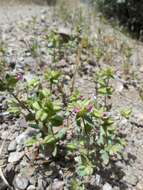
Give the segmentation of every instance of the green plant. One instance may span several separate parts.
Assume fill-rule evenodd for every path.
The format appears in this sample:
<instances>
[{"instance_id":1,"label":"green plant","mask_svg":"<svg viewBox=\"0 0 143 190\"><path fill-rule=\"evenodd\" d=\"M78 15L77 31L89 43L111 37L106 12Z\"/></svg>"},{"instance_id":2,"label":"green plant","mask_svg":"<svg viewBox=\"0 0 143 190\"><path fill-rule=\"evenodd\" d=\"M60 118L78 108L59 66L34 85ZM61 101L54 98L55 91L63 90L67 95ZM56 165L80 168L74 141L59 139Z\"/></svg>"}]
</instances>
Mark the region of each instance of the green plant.
<instances>
[{"instance_id":1,"label":"green plant","mask_svg":"<svg viewBox=\"0 0 143 190\"><path fill-rule=\"evenodd\" d=\"M54 152L56 148L56 143L61 140L64 136L66 132L67 128L62 128L64 117L63 119L62 108L62 102L53 98L51 92L46 88L44 88L44 86L40 81L38 78L33 78L32 80L28 81L24 84L23 85L23 89L20 94L14 92L16 87L18 87L18 83L24 82L16 76L9 75L6 75L4 81L0 80L1 91L6 91L13 97L9 102L9 112L15 115L23 114L30 127L38 128L40 136L35 136L28 142L27 143L28 146L32 146L33 144L38 143L44 148L51 145L53 147L52 152ZM50 82L54 83L57 78L55 78L55 75L52 75ZM59 127L58 131L53 129L56 128ZM52 74L54 73L55 74L57 72L52 72ZM46 79L45 82L47 82Z\"/></svg>"},{"instance_id":2,"label":"green plant","mask_svg":"<svg viewBox=\"0 0 143 190\"><path fill-rule=\"evenodd\" d=\"M62 128L64 118L62 113L61 112L62 106L60 102L61 101L55 100L53 99L50 93L47 89L40 89L37 96L28 99L28 103L32 112L34 115L34 116L30 122L32 127L39 127L42 134L42 139L35 139L35 141L31 140L28 143L29 146L33 144L34 143L39 142L40 144L41 145L52 146L53 148L53 152L55 151L57 143L58 142L63 138L65 134L67 129L66 128ZM56 128L59 127L59 129L55 131L54 129ZM43 146L44 149L45 146ZM60 127L61 125L61 129Z\"/></svg>"},{"instance_id":3,"label":"green plant","mask_svg":"<svg viewBox=\"0 0 143 190\"><path fill-rule=\"evenodd\" d=\"M98 101L99 103L102 99L102 102L104 102L104 105L106 109L107 112L108 110L108 98L109 100L112 94L114 89L113 88L110 82L112 81L110 80L114 78L114 74L113 69L109 67L110 68L102 69L101 71L97 71L95 77L95 90L96 98L100 100Z\"/></svg>"},{"instance_id":4,"label":"green plant","mask_svg":"<svg viewBox=\"0 0 143 190\"><path fill-rule=\"evenodd\" d=\"M51 92L53 88L53 85L58 85L59 79L61 77L61 73L58 71L53 70L49 70L45 72L45 77L50 84L50 88Z\"/></svg>"},{"instance_id":5,"label":"green plant","mask_svg":"<svg viewBox=\"0 0 143 190\"><path fill-rule=\"evenodd\" d=\"M37 37L35 37L30 40L32 41L24 41L24 43L25 43L27 48L31 54L33 58L38 58L36 57L40 56L40 46L36 38Z\"/></svg>"},{"instance_id":6,"label":"green plant","mask_svg":"<svg viewBox=\"0 0 143 190\"><path fill-rule=\"evenodd\" d=\"M69 109L70 113L74 114L76 123L73 130L74 136L71 140L67 145L68 151L73 153L75 157L76 167L76 171L78 175L82 177L86 176L91 175L96 171L100 170L110 163L111 160L121 155L125 142L118 135L116 128L116 124L111 113L111 106L110 109L107 105L107 97L111 96L113 91L109 84L110 81L113 77L113 73L112 69L108 68L99 72L96 79L97 91L97 97L93 99L87 99L82 96L77 92L71 97L71 102L69 105ZM103 102L98 98L104 97ZM106 98L106 103L105 101Z\"/></svg>"},{"instance_id":7,"label":"green plant","mask_svg":"<svg viewBox=\"0 0 143 190\"><path fill-rule=\"evenodd\" d=\"M108 105L108 100L112 95L113 89L109 82L114 78L114 72L110 67L97 72L96 77L95 76L96 92L96 97L92 98L83 98L78 91L74 92L65 106L58 87L60 82L59 78L61 75L58 71L50 70L46 72L45 77L42 78L36 77L29 81L24 82L23 79L16 76L8 75L5 76L4 80L0 80L2 88L0 89L7 91L14 98L11 102L10 107L11 111L15 113L22 113L24 116L30 127L39 128L39 134L31 138L26 145L31 146L38 143L41 151L43 150L45 154L52 158L58 155L59 151L64 151L64 158L67 158L75 164L75 171L74 175L81 179L81 183L77 180L73 180L71 184L71 188L80 189L84 189L84 182L83 180L85 176L90 176L96 172L100 171L110 164L114 160L120 156L124 147L125 143L122 138L118 135L116 128L116 122L112 114L111 109ZM22 82L23 88L19 95L16 91L17 85ZM54 95L53 86L54 84L57 88L57 92ZM51 90L49 86L52 86ZM128 111L126 115L128 116Z\"/></svg>"},{"instance_id":8,"label":"green plant","mask_svg":"<svg viewBox=\"0 0 143 190\"><path fill-rule=\"evenodd\" d=\"M74 190L85 190L84 184L82 184L82 182L74 178L71 183L71 188L69 189Z\"/></svg>"},{"instance_id":9,"label":"green plant","mask_svg":"<svg viewBox=\"0 0 143 190\"><path fill-rule=\"evenodd\" d=\"M47 36L45 36L46 41L47 39L48 45L48 51L51 56L52 56L52 60L53 64L57 63L64 55L65 45L64 39L62 37L59 33L55 31L51 31Z\"/></svg>"},{"instance_id":10,"label":"green plant","mask_svg":"<svg viewBox=\"0 0 143 190\"><path fill-rule=\"evenodd\" d=\"M107 112L104 104L97 107L96 100L86 99L79 97L79 99L73 102L69 105L69 109L74 111L75 117L76 125L73 130L76 138L70 140L72 141L66 145L70 152L75 155L75 160L77 164L76 169L77 174L82 177L86 176L91 175L96 171L100 171L102 167L104 167L109 164L113 157L118 157L121 153L124 146L124 141L118 137L116 129L115 122L112 117L111 112Z\"/></svg>"},{"instance_id":11,"label":"green plant","mask_svg":"<svg viewBox=\"0 0 143 190\"><path fill-rule=\"evenodd\" d=\"M123 110L122 109L121 114L124 118L129 119L132 114L132 109L131 108L127 108Z\"/></svg>"}]
</instances>

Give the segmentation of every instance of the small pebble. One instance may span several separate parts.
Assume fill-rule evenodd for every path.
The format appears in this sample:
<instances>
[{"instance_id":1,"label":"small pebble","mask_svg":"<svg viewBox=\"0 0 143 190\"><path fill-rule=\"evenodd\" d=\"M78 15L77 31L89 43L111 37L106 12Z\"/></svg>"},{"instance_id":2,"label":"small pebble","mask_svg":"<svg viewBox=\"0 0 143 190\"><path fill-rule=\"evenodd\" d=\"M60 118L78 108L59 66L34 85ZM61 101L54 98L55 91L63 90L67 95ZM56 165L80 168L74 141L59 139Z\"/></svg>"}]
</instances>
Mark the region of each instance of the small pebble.
<instances>
[{"instance_id":1,"label":"small pebble","mask_svg":"<svg viewBox=\"0 0 143 190\"><path fill-rule=\"evenodd\" d=\"M28 190L36 190L36 187L34 185L30 185L27 189Z\"/></svg>"},{"instance_id":2,"label":"small pebble","mask_svg":"<svg viewBox=\"0 0 143 190\"><path fill-rule=\"evenodd\" d=\"M102 190L112 190L112 186L108 183L105 183Z\"/></svg>"},{"instance_id":3,"label":"small pebble","mask_svg":"<svg viewBox=\"0 0 143 190\"><path fill-rule=\"evenodd\" d=\"M17 146L15 139L14 141L11 141L8 147L8 151L11 152L15 151L16 150L16 146Z\"/></svg>"},{"instance_id":4,"label":"small pebble","mask_svg":"<svg viewBox=\"0 0 143 190\"><path fill-rule=\"evenodd\" d=\"M25 177L20 176L16 176L14 180L14 187L19 190L25 190L28 186L29 182L27 178Z\"/></svg>"},{"instance_id":5,"label":"small pebble","mask_svg":"<svg viewBox=\"0 0 143 190\"><path fill-rule=\"evenodd\" d=\"M8 163L16 162L20 161L24 154L24 152L13 152L9 154L8 162L10 162Z\"/></svg>"}]
</instances>

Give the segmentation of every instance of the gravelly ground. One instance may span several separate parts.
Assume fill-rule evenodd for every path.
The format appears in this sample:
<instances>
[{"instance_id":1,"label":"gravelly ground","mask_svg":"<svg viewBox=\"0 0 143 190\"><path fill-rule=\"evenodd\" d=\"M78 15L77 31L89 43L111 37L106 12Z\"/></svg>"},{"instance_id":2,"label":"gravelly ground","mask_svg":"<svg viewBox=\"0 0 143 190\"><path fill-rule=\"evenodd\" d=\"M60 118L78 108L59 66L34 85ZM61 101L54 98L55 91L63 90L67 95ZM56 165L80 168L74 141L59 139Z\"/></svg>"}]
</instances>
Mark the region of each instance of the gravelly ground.
<instances>
[{"instance_id":1,"label":"gravelly ground","mask_svg":"<svg viewBox=\"0 0 143 190\"><path fill-rule=\"evenodd\" d=\"M127 135L128 145L126 149L126 153L128 153L128 159L125 154L125 159L127 161L123 163L119 162L116 164L123 169L122 170L125 174L125 175L119 184L118 180L115 184L120 188L117 189L125 190L123 189L132 190L143 190L143 140L142 135L143 137L143 128L142 124L143 118L143 104L139 96L137 90L133 86L129 86L129 89L124 89L121 93L117 92L116 97L114 94L113 101L115 109L121 109L122 107L129 106L133 108L133 117L131 122L124 121L124 122L120 124L123 132ZM5 39L8 43L11 49L13 49L17 51L18 56L22 53L22 50L18 51L21 47L20 39L26 34L25 31L22 31L17 28L17 24L20 21L25 21L31 18L31 16L36 16L40 18L43 13L46 10L48 16L45 17L50 19L51 15L50 10L53 8L49 7L46 7L42 5L32 4L34 3L28 4L22 4L18 2L16 3L11 2L10 4L5 1L0 1L0 21L1 37ZM132 58L134 62L133 64L134 68L137 65L136 71L142 67L142 44L138 45L136 42L131 40L131 43L134 48L134 55ZM86 94L92 95L94 87L90 77L79 78L77 84L83 93ZM7 159L8 155L7 152L7 145L11 140L15 139L21 129L16 129L17 125L14 125L13 131L11 136L7 138L8 140L5 145L3 152L0 158L0 165L2 165L3 158ZM0 145L3 141L3 139L7 136L7 132L10 122L5 124L1 125L0 132L0 139L1 137ZM141 79L142 72L138 71L138 75ZM111 26L108 26L106 32L108 32ZM24 61L27 62L29 61L26 57ZM103 26L103 31L107 26ZM119 65L117 65L117 69L120 69ZM111 28L110 32L112 33L113 31ZM131 124L132 120L135 124ZM91 67L90 70L95 68ZM86 86L86 93L85 90L85 84ZM92 31L95 29L92 27ZM140 60L138 60L138 55ZM117 173L120 171L118 169ZM19 169L16 170L19 171Z\"/></svg>"},{"instance_id":2,"label":"gravelly ground","mask_svg":"<svg viewBox=\"0 0 143 190\"><path fill-rule=\"evenodd\" d=\"M32 1L31 2L26 0L25 1L15 0L0 0L0 23L3 24L17 22L15 21L26 19L26 18L30 18L31 16L35 16L40 14L42 9L44 9L45 3L40 3L40 0L38 4L38 0ZM46 7L45 9L47 9Z\"/></svg>"}]
</instances>

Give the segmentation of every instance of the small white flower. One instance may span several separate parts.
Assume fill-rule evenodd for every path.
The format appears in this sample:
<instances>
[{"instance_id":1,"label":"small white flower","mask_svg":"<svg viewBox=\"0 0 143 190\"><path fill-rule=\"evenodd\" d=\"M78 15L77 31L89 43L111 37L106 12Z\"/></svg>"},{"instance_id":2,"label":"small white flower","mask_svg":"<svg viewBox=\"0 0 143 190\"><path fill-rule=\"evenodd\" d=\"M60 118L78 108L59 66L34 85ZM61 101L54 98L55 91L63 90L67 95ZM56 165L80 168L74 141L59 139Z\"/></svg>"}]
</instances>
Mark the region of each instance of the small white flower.
<instances>
[{"instance_id":1,"label":"small white flower","mask_svg":"<svg viewBox=\"0 0 143 190\"><path fill-rule=\"evenodd\" d=\"M95 100L98 98L94 95L93 98Z\"/></svg>"}]
</instances>

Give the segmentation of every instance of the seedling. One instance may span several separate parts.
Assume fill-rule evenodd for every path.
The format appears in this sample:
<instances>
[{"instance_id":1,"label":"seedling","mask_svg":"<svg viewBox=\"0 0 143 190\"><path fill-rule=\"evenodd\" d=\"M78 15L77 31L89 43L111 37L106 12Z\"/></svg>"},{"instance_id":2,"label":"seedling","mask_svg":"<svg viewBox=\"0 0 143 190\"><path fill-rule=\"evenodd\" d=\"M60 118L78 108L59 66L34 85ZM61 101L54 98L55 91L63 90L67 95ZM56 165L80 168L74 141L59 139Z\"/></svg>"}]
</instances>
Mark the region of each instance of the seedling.
<instances>
[{"instance_id":1,"label":"seedling","mask_svg":"<svg viewBox=\"0 0 143 190\"><path fill-rule=\"evenodd\" d=\"M59 79L61 77L61 73L58 71L53 70L49 70L45 72L45 77L48 82L49 82L50 86L50 87L51 93L53 89L53 85L58 85Z\"/></svg>"},{"instance_id":2,"label":"seedling","mask_svg":"<svg viewBox=\"0 0 143 190\"><path fill-rule=\"evenodd\" d=\"M114 77L114 73L112 68L107 68L100 71L97 71L95 75L95 90L96 98L98 99L102 98L103 102L104 100L104 105L106 108L108 110L107 99L109 99L111 96L113 92L113 89L110 83L111 79L115 78Z\"/></svg>"}]
</instances>

